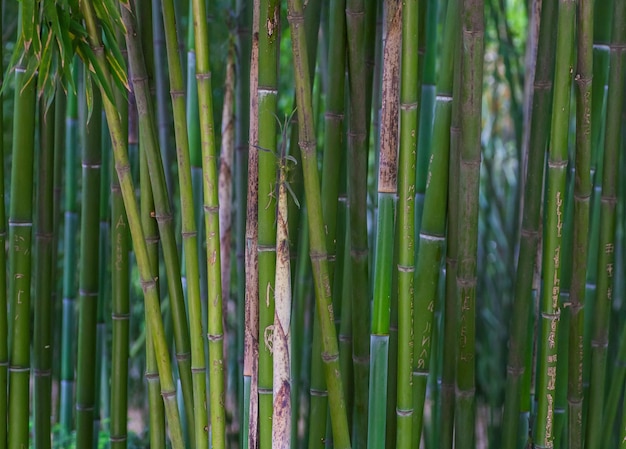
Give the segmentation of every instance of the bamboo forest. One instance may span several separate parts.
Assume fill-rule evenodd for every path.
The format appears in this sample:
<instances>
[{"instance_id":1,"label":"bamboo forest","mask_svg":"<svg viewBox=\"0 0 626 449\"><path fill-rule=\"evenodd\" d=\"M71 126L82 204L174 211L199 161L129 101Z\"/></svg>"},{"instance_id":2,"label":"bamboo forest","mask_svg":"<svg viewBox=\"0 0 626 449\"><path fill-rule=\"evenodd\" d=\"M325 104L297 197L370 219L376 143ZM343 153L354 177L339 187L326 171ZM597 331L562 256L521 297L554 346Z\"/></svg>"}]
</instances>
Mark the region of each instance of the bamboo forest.
<instances>
[{"instance_id":1,"label":"bamboo forest","mask_svg":"<svg viewBox=\"0 0 626 449\"><path fill-rule=\"evenodd\" d=\"M0 382L0 449L236 449L619 449L626 447L626 0L0 0L0 162Z\"/></svg>"}]
</instances>

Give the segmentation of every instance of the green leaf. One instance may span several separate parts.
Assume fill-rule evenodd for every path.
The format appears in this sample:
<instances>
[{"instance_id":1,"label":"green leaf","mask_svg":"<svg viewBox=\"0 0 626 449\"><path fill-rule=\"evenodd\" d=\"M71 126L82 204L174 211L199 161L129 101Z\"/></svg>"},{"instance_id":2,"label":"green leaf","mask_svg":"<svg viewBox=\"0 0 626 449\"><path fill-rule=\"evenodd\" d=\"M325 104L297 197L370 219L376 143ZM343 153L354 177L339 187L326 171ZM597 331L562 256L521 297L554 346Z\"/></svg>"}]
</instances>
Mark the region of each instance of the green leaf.
<instances>
[{"instance_id":1,"label":"green leaf","mask_svg":"<svg viewBox=\"0 0 626 449\"><path fill-rule=\"evenodd\" d=\"M99 85L103 90L108 99L113 103L115 102L114 96L109 83L95 54L89 45L81 41L77 47L77 52L90 72L94 74Z\"/></svg>"},{"instance_id":2,"label":"green leaf","mask_svg":"<svg viewBox=\"0 0 626 449\"><path fill-rule=\"evenodd\" d=\"M24 53L27 53L30 48L34 34L35 14L35 0L21 0L21 34L24 47Z\"/></svg>"}]
</instances>

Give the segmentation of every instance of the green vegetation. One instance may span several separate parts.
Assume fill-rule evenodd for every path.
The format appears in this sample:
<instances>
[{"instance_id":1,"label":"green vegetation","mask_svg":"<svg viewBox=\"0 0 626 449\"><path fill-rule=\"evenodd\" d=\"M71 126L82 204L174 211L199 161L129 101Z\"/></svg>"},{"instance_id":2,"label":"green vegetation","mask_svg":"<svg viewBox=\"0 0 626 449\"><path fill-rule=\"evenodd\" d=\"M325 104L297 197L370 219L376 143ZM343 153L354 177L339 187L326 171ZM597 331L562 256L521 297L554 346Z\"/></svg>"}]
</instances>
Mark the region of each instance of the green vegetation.
<instances>
[{"instance_id":1,"label":"green vegetation","mask_svg":"<svg viewBox=\"0 0 626 449\"><path fill-rule=\"evenodd\" d=\"M582 449L623 447L626 425L626 245L626 0L462 0L231 0L205 1L24 0L2 3L0 186L0 291L0 449L113 448L241 448Z\"/></svg>"}]
</instances>

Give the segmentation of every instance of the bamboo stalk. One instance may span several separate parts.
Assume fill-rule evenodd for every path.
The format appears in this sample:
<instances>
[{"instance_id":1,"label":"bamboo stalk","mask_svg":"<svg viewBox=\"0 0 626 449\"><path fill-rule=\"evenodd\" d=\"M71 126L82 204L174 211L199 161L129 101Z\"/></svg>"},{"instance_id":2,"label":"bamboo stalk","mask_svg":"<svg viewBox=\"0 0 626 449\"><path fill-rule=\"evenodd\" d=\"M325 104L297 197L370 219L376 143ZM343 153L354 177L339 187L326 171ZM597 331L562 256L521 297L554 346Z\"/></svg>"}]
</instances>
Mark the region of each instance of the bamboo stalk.
<instances>
[{"instance_id":1,"label":"bamboo stalk","mask_svg":"<svg viewBox=\"0 0 626 449\"><path fill-rule=\"evenodd\" d=\"M36 259L35 274L36 286L33 346L33 372L34 376L33 405L34 447L38 449L51 448L52 382L51 374L53 345L52 323L53 261L53 193L54 161L55 103L51 104L47 110L45 102L40 102L40 128L41 144L38 157L37 215L35 225L35 243Z\"/></svg>"},{"instance_id":2,"label":"bamboo stalk","mask_svg":"<svg viewBox=\"0 0 626 449\"><path fill-rule=\"evenodd\" d=\"M112 331L111 356L112 354L110 389L111 393L110 442L112 449L125 449L127 445L128 376L130 301L129 288L130 284L129 267L129 258L130 244L128 230L128 225L119 183L114 171L114 163L109 167L104 167L111 170L111 222L112 226L111 241L111 278L112 288L111 309ZM123 130L122 137L128 142L128 102L124 100L122 93L116 94L121 125Z\"/></svg>"},{"instance_id":3,"label":"bamboo stalk","mask_svg":"<svg viewBox=\"0 0 626 449\"><path fill-rule=\"evenodd\" d=\"M450 139L450 126L452 110L453 60L456 44L456 31L459 18L456 0L448 1L441 61L441 75L438 80L436 100L435 119L432 135L432 154L428 168L424 204L416 266L415 319L415 332L417 343L414 348L414 353L416 370L413 377L414 389L413 395L414 401L414 440L419 440L422 432L424 407L431 355L434 334L432 330L435 325L433 321L445 234L449 163ZM453 403L450 386L453 381L453 358L447 357L444 361L444 370L448 370L442 376L446 381L446 389L442 384L442 413L450 414ZM453 337L450 315L444 317L444 339ZM444 314L454 314L455 310L452 304L447 303L444 308ZM420 139L425 136L420 130Z\"/></svg>"},{"instance_id":4,"label":"bamboo stalk","mask_svg":"<svg viewBox=\"0 0 626 449\"><path fill-rule=\"evenodd\" d=\"M455 418L455 448L460 449L474 447L475 411L475 345L477 246L479 181L481 153L481 102L484 46L484 6L482 0L466 0L463 5L462 14L462 44L460 108L460 135L459 200L457 290L457 300L459 311L456 393Z\"/></svg>"},{"instance_id":5,"label":"bamboo stalk","mask_svg":"<svg viewBox=\"0 0 626 449\"><path fill-rule=\"evenodd\" d=\"M560 311L558 303L561 279L561 247L566 180L568 127L570 104L570 93L572 77L571 61L574 42L576 1L560 0L559 5L558 16L553 105L548 167L545 213L546 219L542 260L543 287L541 299L541 340L537 344L541 346L539 350L536 393L538 400L535 435L536 444L548 447L552 445L555 437L554 432L555 383L557 372L557 359L559 320Z\"/></svg>"},{"instance_id":6,"label":"bamboo stalk","mask_svg":"<svg viewBox=\"0 0 626 449\"><path fill-rule=\"evenodd\" d=\"M78 341L77 373L76 384L76 442L81 447L90 447L94 440L95 397L96 335L97 306L99 298L98 262L101 161L101 101L96 91L93 98L93 114L87 125L86 139L82 154L82 189L83 205L81 209L81 234L78 332L81 337Z\"/></svg>"},{"instance_id":7,"label":"bamboo stalk","mask_svg":"<svg viewBox=\"0 0 626 449\"><path fill-rule=\"evenodd\" d=\"M506 449L516 448L519 436L523 432L517 428L520 422L522 385L525 370L527 366L526 355L531 352L528 334L529 328L528 324L532 302L533 279L538 245L540 240L539 230L541 213L541 197L546 145L548 139L553 67L555 49L553 35L557 3L553 0L547 0L542 3L535 79L533 83L533 93L527 169L523 201L521 240L515 286L515 296L511 324L511 336L509 342L509 358L507 364L507 383L505 393L503 443Z\"/></svg>"},{"instance_id":8,"label":"bamboo stalk","mask_svg":"<svg viewBox=\"0 0 626 449\"><path fill-rule=\"evenodd\" d=\"M361 0L347 0L346 5L346 20L348 48L349 118L348 149L348 160L350 164L348 187L350 222L351 254L352 318L354 389L355 424L354 432L359 440L367 435L368 380L369 374L369 349L366 335L369 322L369 302L367 214L367 133L369 118L366 98L369 93L366 63L366 25L365 2ZM361 446L366 447L365 440Z\"/></svg>"},{"instance_id":9,"label":"bamboo stalk","mask_svg":"<svg viewBox=\"0 0 626 449\"><path fill-rule=\"evenodd\" d=\"M246 216L246 240L245 263L246 284L245 305L244 361L243 373L244 377L244 415L242 421L244 429L248 429L243 445L244 449L258 449L258 356L259 352L258 343L259 330L258 323L259 308L258 257L258 120L258 97L254 94L258 89L259 24L260 8L260 0L253 0L251 56L250 67L250 118L248 152L248 182Z\"/></svg>"},{"instance_id":10,"label":"bamboo stalk","mask_svg":"<svg viewBox=\"0 0 626 449\"><path fill-rule=\"evenodd\" d=\"M605 133L602 178L602 195L600 201L600 231L598 251L597 278L597 290L593 312L593 322L591 342L591 369L589 395L589 407L587 417L585 440L586 447L594 447L600 444L602 436L605 386L609 331L609 316L611 312L613 300L613 277L615 266L615 231L617 192L617 171L619 164L619 152L621 141L621 115L624 91L624 77L626 73L624 57L626 53L623 48L626 43L626 1L616 0L614 14L610 50L610 63L607 100L607 117Z\"/></svg>"},{"instance_id":11,"label":"bamboo stalk","mask_svg":"<svg viewBox=\"0 0 626 449\"><path fill-rule=\"evenodd\" d=\"M275 312L272 341L273 355L273 387L272 447L286 449L291 447L291 440L290 436L292 415L291 398L291 284L288 224L288 198L286 172L285 145L283 145L279 173L276 246Z\"/></svg>"},{"instance_id":12,"label":"bamboo stalk","mask_svg":"<svg viewBox=\"0 0 626 449\"><path fill-rule=\"evenodd\" d=\"M219 210L217 184L216 150L212 110L212 99L208 49L209 49L205 4L198 0L193 0L194 28L197 60L196 73L198 88L202 150L204 209L207 252L208 318L209 376L211 439L210 443L214 449L219 449L225 447L224 370L224 341L222 304L221 265L219 234Z\"/></svg>"},{"instance_id":13,"label":"bamboo stalk","mask_svg":"<svg viewBox=\"0 0 626 449\"><path fill-rule=\"evenodd\" d=\"M204 342L202 326L202 310L200 292L200 282L198 248L192 184L191 166L185 106L183 75L178 52L178 42L175 32L175 14L173 2L169 0L163 0L162 3L172 103L173 107L180 196L182 220L182 232L186 273L187 298L191 337L191 368L193 383L193 400L194 408L193 435L191 439L199 449L208 447L208 437L206 403L206 375Z\"/></svg>"},{"instance_id":14,"label":"bamboo stalk","mask_svg":"<svg viewBox=\"0 0 626 449\"><path fill-rule=\"evenodd\" d=\"M78 136L77 97L75 91L68 90L65 124L66 141L65 146L65 174L64 211L63 285L62 294L63 300L61 344L60 420L61 428L64 436L68 436L73 427L74 361L73 347L75 323L74 314L74 306L76 293L75 272L76 262L75 239L77 232L76 191L77 186L76 165L76 157ZM73 78L78 79L78 60L74 59Z\"/></svg>"},{"instance_id":15,"label":"bamboo stalk","mask_svg":"<svg viewBox=\"0 0 626 449\"><path fill-rule=\"evenodd\" d=\"M29 403L30 351L30 305L32 210L33 169L36 105L35 96L36 80L25 81L25 66L18 65L15 70L15 88L13 138L13 155L11 171L11 191L9 225L10 259L9 274L10 321L11 325L9 341L9 388L8 417L8 448L13 449L28 447L29 441L29 408L24 405ZM28 54L23 57L22 63L28 63Z\"/></svg>"},{"instance_id":16,"label":"bamboo stalk","mask_svg":"<svg viewBox=\"0 0 626 449\"><path fill-rule=\"evenodd\" d=\"M0 449L6 449L7 441L8 371L9 362L8 339L8 320L7 313L8 309L7 296L7 254L5 249L6 245L6 227L5 194L4 183L5 179L4 170L4 164L2 164L2 169L0 169L0 246L3 250L0 254L0 299ZM4 84L5 80L4 65L4 44L0 49L0 129L4 129ZM0 139L0 160L4 161L5 152L4 143L4 139ZM3 36L3 29L2 19L0 19L0 36Z\"/></svg>"},{"instance_id":17,"label":"bamboo stalk","mask_svg":"<svg viewBox=\"0 0 626 449\"><path fill-rule=\"evenodd\" d=\"M569 356L568 377L568 446L572 449L579 449L583 447L583 346L585 289L588 253L589 214L592 187L590 171L591 149L593 89L592 85L593 73L593 3L587 0L579 0L578 8L577 73L575 78L576 94L576 148L574 202L574 217L573 254L570 294Z\"/></svg>"},{"instance_id":18,"label":"bamboo stalk","mask_svg":"<svg viewBox=\"0 0 626 449\"><path fill-rule=\"evenodd\" d=\"M149 260L143 232L141 228L138 209L134 194L134 189L131 177L126 148L127 143L122 139L123 135L119 116L113 104L105 93L103 100L105 110L113 147L116 168L127 214L141 280L148 325L153 329L152 340L154 346L161 383L161 389L167 415L172 446L177 449L183 447L183 441L179 415L175 400L176 396L170 361L165 340L164 327L160 315L160 305L158 300L156 280L150 275ZM94 12L90 3L84 2L80 4L84 16L90 44L95 49L96 61L105 76L104 81L108 82L110 78L98 36ZM105 92L105 87L101 85L100 90Z\"/></svg>"},{"instance_id":19,"label":"bamboo stalk","mask_svg":"<svg viewBox=\"0 0 626 449\"><path fill-rule=\"evenodd\" d=\"M323 346L322 358L325 365L326 382L329 393L329 402L334 444L341 449L350 447L346 412L338 358L337 336L333 317L331 287L328 283L328 258L323 230L322 212L319 188L319 177L315 152L315 138L311 99L310 81L308 76L309 70L305 37L303 7L299 0L289 0L288 5L288 15L292 36L292 49L294 57L294 65L299 122L299 141L302 157L306 201L309 214L310 254L315 282L316 300L316 307L319 315Z\"/></svg>"}]
</instances>

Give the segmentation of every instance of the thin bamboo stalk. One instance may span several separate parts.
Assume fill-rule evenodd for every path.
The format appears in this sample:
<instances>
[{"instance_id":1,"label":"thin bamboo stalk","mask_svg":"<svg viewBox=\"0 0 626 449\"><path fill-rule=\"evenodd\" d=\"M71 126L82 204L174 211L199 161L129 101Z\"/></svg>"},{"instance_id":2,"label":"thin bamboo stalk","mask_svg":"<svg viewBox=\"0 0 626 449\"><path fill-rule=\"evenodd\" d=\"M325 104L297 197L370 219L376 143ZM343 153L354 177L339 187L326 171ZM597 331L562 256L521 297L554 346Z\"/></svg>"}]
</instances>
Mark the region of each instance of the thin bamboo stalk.
<instances>
[{"instance_id":1,"label":"thin bamboo stalk","mask_svg":"<svg viewBox=\"0 0 626 449\"><path fill-rule=\"evenodd\" d=\"M309 214L310 254L315 282L316 300L316 307L319 315L323 346L323 359L325 366L326 381L329 394L329 402L334 444L340 448L350 448L350 441L338 355L337 336L333 317L331 287L327 282L328 276L328 257L323 229L322 211L319 187L319 177L315 152L315 139L309 73L302 3L297 0L289 0L288 5L288 18L291 29L299 124L299 140L302 157L306 201Z\"/></svg>"},{"instance_id":2,"label":"thin bamboo stalk","mask_svg":"<svg viewBox=\"0 0 626 449\"><path fill-rule=\"evenodd\" d=\"M214 449L222 449L225 444L224 374L224 341L222 303L221 264L219 234L219 210L217 184L216 150L212 110L212 94L208 51L209 47L205 5L203 1L193 0L194 28L197 60L196 73L198 88L202 150L203 185L205 226L207 253L208 313L209 376L211 439L210 443Z\"/></svg>"},{"instance_id":3,"label":"thin bamboo stalk","mask_svg":"<svg viewBox=\"0 0 626 449\"><path fill-rule=\"evenodd\" d=\"M367 137L369 117L366 98L369 91L366 63L366 25L365 2L361 0L348 0L346 4L346 19L348 50L349 116L348 151L348 159L350 163L348 187L350 222L352 284L352 317L354 392L354 404L355 410L354 433L359 441L367 435L367 419L369 372L369 351L367 333L369 326L369 302L367 214ZM366 441L363 441L362 447L366 447Z\"/></svg>"},{"instance_id":4,"label":"thin bamboo stalk","mask_svg":"<svg viewBox=\"0 0 626 449\"><path fill-rule=\"evenodd\" d=\"M8 309L7 298L7 256L5 248L6 246L6 219L4 182L5 178L4 171L4 164L0 172L0 246L3 250L0 254L0 285L0 449L6 449L7 439L8 371L9 362L8 341L8 320L7 313ZM4 44L0 48L0 129L4 129L4 80L3 54ZM0 139L0 161L4 161L4 139ZM0 21L0 36L3 36L3 26L1 18Z\"/></svg>"},{"instance_id":5,"label":"thin bamboo stalk","mask_svg":"<svg viewBox=\"0 0 626 449\"><path fill-rule=\"evenodd\" d=\"M63 275L63 284L62 295L63 299L61 346L60 424L65 437L69 434L73 427L74 361L73 346L75 323L74 314L76 291L75 273L76 259L75 242L77 231L76 189L77 185L76 164L78 132L77 97L75 92L70 89L67 96L65 127L66 138L65 145L65 183L64 202ZM78 77L78 68L79 62L75 58L73 70L73 76L76 81Z\"/></svg>"},{"instance_id":6,"label":"thin bamboo stalk","mask_svg":"<svg viewBox=\"0 0 626 449\"><path fill-rule=\"evenodd\" d=\"M259 25L260 7L260 0L253 0L251 56L250 65L250 104L249 115L250 119L248 149L248 188L247 193L245 245L245 270L246 280L244 338L244 399L243 403L244 413L242 421L244 429L248 429L243 445L244 449L258 449L258 355L259 351L258 344L259 331L258 322L259 309L258 256L258 110L258 98L256 94L258 87Z\"/></svg>"},{"instance_id":7,"label":"thin bamboo stalk","mask_svg":"<svg viewBox=\"0 0 626 449\"><path fill-rule=\"evenodd\" d=\"M33 346L33 372L34 376L33 405L34 447L38 449L51 448L52 382L51 373L53 348L52 327L53 256L53 200L55 108L54 102L46 111L45 102L40 102L40 130L41 142L38 158L37 215L35 225L35 243L36 259L35 274L36 286Z\"/></svg>"},{"instance_id":8,"label":"thin bamboo stalk","mask_svg":"<svg viewBox=\"0 0 626 449\"><path fill-rule=\"evenodd\" d=\"M570 295L569 355L568 378L568 448L579 449L583 447L583 353L584 311L588 249L590 202L592 187L590 170L591 148L593 89L592 85L593 73L593 2L586 0L579 0L578 8L577 73L575 78L576 96L576 152L575 171L573 256Z\"/></svg>"},{"instance_id":9,"label":"thin bamboo stalk","mask_svg":"<svg viewBox=\"0 0 626 449\"><path fill-rule=\"evenodd\" d=\"M607 117L604 144L602 179L602 194L600 202L600 228L597 271L597 289L593 313L593 322L591 342L591 368L589 396L589 407L587 415L585 447L598 447L602 437L605 386L609 331L609 316L611 312L613 300L613 277L615 266L615 230L617 195L617 172L619 161L621 118L624 90L624 77L626 73L626 66L624 46L626 40L626 1L616 0L614 14L610 50L609 76L607 100Z\"/></svg>"},{"instance_id":10,"label":"thin bamboo stalk","mask_svg":"<svg viewBox=\"0 0 626 449\"><path fill-rule=\"evenodd\" d=\"M168 289L170 294L177 360L185 407L185 415L188 423L194 423L193 394L190 353L190 337L184 302L180 272L180 265L172 223L172 216L169 199L165 184L164 171L159 152L152 104L147 75L147 66L144 61L141 46L137 39L135 26L130 12L122 7L122 16L127 30L126 37L131 72L138 112L140 140L141 148L145 148L153 191L156 217L162 244ZM192 446L195 440L191 437ZM182 127L184 135L186 127ZM173 90L175 96L177 91Z\"/></svg>"},{"instance_id":11,"label":"thin bamboo stalk","mask_svg":"<svg viewBox=\"0 0 626 449\"><path fill-rule=\"evenodd\" d=\"M574 43L576 2L559 0L554 84L553 107L547 179L544 242L542 260L543 287L541 299L541 339L538 343L539 349L536 393L538 400L535 434L536 444L547 447L552 446L555 436L554 418L559 320L560 311L558 303L561 279L561 246L566 182L568 129L570 105L570 94L572 78L571 61Z\"/></svg>"},{"instance_id":12,"label":"thin bamboo stalk","mask_svg":"<svg viewBox=\"0 0 626 449\"><path fill-rule=\"evenodd\" d=\"M128 230L128 222L124 208L119 181L115 175L113 162L109 167L104 167L111 170L111 222L112 226L111 241L111 281L112 285L111 312L112 328L111 359L111 370L110 389L111 393L110 442L112 449L125 449L127 445L128 376L130 301L129 289L130 285L129 266L129 258L130 244ZM124 139L128 142L128 102L124 100L122 94L118 92L116 96L116 101L119 105L118 110Z\"/></svg>"},{"instance_id":13,"label":"thin bamboo stalk","mask_svg":"<svg viewBox=\"0 0 626 449\"><path fill-rule=\"evenodd\" d=\"M435 119L432 134L432 154L428 168L422 221L419 236L419 251L417 255L415 305L415 333L417 341L413 351L417 369L414 373L414 414L413 425L414 439L419 440L422 432L424 407L433 341L434 315L445 234L449 163L450 139L450 126L452 110L453 60L456 44L456 31L459 18L456 0L450 0L448 4L444 33L440 75L438 80L435 111ZM448 357L444 363L446 387L450 387L454 368L452 358ZM448 407L444 413L449 413L453 402L450 388L442 389L442 407ZM451 338L450 318L446 317L443 325L445 334L443 338ZM454 313L454 306L446 303L444 313ZM425 136L420 130L420 139Z\"/></svg>"},{"instance_id":14,"label":"thin bamboo stalk","mask_svg":"<svg viewBox=\"0 0 626 449\"><path fill-rule=\"evenodd\" d=\"M383 3L383 62L381 128L378 185L378 219L374 276L374 297L370 344L369 406L368 410L367 439L358 443L373 447L384 447L386 435L386 409L378 405L387 403L389 329L390 325L390 305L392 293L392 279L394 256L394 222L398 171L397 158L399 115L399 106L400 100L405 107L405 98L400 99L400 58L402 53L403 23L403 15L402 4L394 0L388 0ZM405 113L400 126L407 125ZM414 173L414 165L409 168ZM405 145L410 142L400 142ZM403 132L408 130L401 128Z\"/></svg>"},{"instance_id":15,"label":"thin bamboo stalk","mask_svg":"<svg viewBox=\"0 0 626 449\"><path fill-rule=\"evenodd\" d=\"M36 108L35 93L36 83L34 78L27 82L25 78L25 67L19 64L15 70L15 88L13 138L13 154L11 172L11 192L9 221L10 265L9 297L11 302L10 315L11 330L9 340L9 388L8 417L8 448L13 449L29 447L29 408L24 405L29 403L30 353L30 304L32 213L33 169ZM20 63L28 63L27 54Z\"/></svg>"},{"instance_id":16,"label":"thin bamboo stalk","mask_svg":"<svg viewBox=\"0 0 626 449\"><path fill-rule=\"evenodd\" d=\"M522 430L518 430L521 411L520 407L525 367L527 367L526 356L530 351L529 329L528 325L532 303L533 280L537 251L540 238L539 231L541 212L541 194L543 187L543 174L545 162L545 153L549 130L549 120L555 45L553 35L557 4L555 0L544 0L542 4L535 76L533 83L533 93L528 158L524 188L522 219L521 241L515 285L515 296L513 307L509 345L509 358L507 364L507 380L503 418L503 444L506 449L513 449L517 447L517 442Z\"/></svg>"},{"instance_id":17,"label":"thin bamboo stalk","mask_svg":"<svg viewBox=\"0 0 626 449\"><path fill-rule=\"evenodd\" d=\"M474 447L475 417L475 345L477 245L479 179L481 154L481 101L484 45L484 5L482 0L465 0L462 9L462 44L460 108L460 137L459 198L457 290L457 302L459 309L456 392L455 419L455 448L461 449Z\"/></svg>"},{"instance_id":18,"label":"thin bamboo stalk","mask_svg":"<svg viewBox=\"0 0 626 449\"><path fill-rule=\"evenodd\" d=\"M161 383L161 391L164 400L172 446L177 449L183 447L183 441L179 415L175 400L176 394L175 386L171 370L171 365L165 340L164 327L160 315L160 305L158 299L155 280L150 274L148 255L139 217L139 213L135 197L126 148L127 143L122 139L123 133L118 114L111 100L105 94L103 101L112 141L116 168L127 214L134 248L144 295L144 301L147 317L147 321L153 332L152 337ZM101 49L94 11L91 4L83 1L80 6L85 19L89 42L94 48ZM109 82L110 76L102 51L97 51L95 61L104 75L104 82ZM100 91L106 91L104 86L100 85Z\"/></svg>"},{"instance_id":19,"label":"thin bamboo stalk","mask_svg":"<svg viewBox=\"0 0 626 449\"><path fill-rule=\"evenodd\" d=\"M95 399L96 335L97 306L99 298L98 260L101 160L101 123L100 119L101 105L99 94L95 91L93 99L93 114L87 125L85 146L82 151L82 191L83 205L81 209L81 231L78 332L81 337L78 341L76 392L76 442L81 447L93 446L94 436Z\"/></svg>"},{"instance_id":20,"label":"thin bamboo stalk","mask_svg":"<svg viewBox=\"0 0 626 449\"><path fill-rule=\"evenodd\" d=\"M162 3L172 103L173 107L180 196L180 205L182 217L182 232L186 275L187 299L191 337L191 369L193 381L194 427L192 440L198 449L208 448L208 437L206 403L206 375L204 341L202 326L202 310L200 292L200 282L196 225L194 206L189 144L187 131L188 127L186 118L183 74L178 52L178 42L175 32L175 14L173 2L169 0L163 0Z\"/></svg>"},{"instance_id":21,"label":"thin bamboo stalk","mask_svg":"<svg viewBox=\"0 0 626 449\"><path fill-rule=\"evenodd\" d=\"M139 146L140 165L139 169L140 181L140 210L142 226L145 236L152 276L157 280L159 274L159 240L158 225L154 217L155 209L150 180L147 159L138 137L137 115L136 108L132 113L133 130L128 141ZM164 406L160 393L160 379L156 362L155 348L151 341L151 330L148 326L146 330L146 367L145 376L148 386L149 416L150 427L149 431L150 445L159 448L166 448L165 433L162 429L165 423ZM159 286L157 281L157 291L160 291Z\"/></svg>"}]
</instances>

